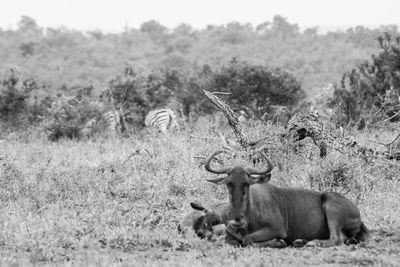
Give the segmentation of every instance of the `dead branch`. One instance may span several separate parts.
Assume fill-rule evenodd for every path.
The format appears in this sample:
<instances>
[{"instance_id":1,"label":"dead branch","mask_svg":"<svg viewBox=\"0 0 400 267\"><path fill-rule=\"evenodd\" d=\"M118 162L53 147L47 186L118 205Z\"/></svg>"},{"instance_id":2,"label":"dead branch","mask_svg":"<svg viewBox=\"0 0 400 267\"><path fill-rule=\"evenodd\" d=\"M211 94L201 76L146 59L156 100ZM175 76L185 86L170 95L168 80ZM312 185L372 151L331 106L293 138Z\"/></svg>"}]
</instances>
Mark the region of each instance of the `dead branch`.
<instances>
[{"instance_id":1,"label":"dead branch","mask_svg":"<svg viewBox=\"0 0 400 267\"><path fill-rule=\"evenodd\" d=\"M380 142L374 141L376 140L367 139L367 141L373 143L385 146L387 146L387 144Z\"/></svg>"},{"instance_id":2,"label":"dead branch","mask_svg":"<svg viewBox=\"0 0 400 267\"><path fill-rule=\"evenodd\" d=\"M225 92L212 92L213 95L230 95L233 93Z\"/></svg>"},{"instance_id":3,"label":"dead branch","mask_svg":"<svg viewBox=\"0 0 400 267\"><path fill-rule=\"evenodd\" d=\"M371 125L374 126L375 126L388 121L397 116L400 114L400 111L397 112L392 116L388 118L373 124Z\"/></svg>"},{"instance_id":4,"label":"dead branch","mask_svg":"<svg viewBox=\"0 0 400 267\"><path fill-rule=\"evenodd\" d=\"M396 141L400 136L400 132L395 139L391 142L387 144L385 145L387 146L391 146L395 141L396 143Z\"/></svg>"},{"instance_id":5,"label":"dead branch","mask_svg":"<svg viewBox=\"0 0 400 267\"><path fill-rule=\"evenodd\" d=\"M224 113L227 119L229 124L233 130L236 137L241 146L245 148L251 145L249 139L241 127L238 118L231 108L230 109L229 105L224 102L212 93L208 92L210 91L203 90L203 91L208 99Z\"/></svg>"},{"instance_id":6,"label":"dead branch","mask_svg":"<svg viewBox=\"0 0 400 267\"><path fill-rule=\"evenodd\" d=\"M389 147L394 143L400 138L400 133L399 133L396 138L392 141L386 144L386 143L379 142L369 139L367 139L367 141L382 145L388 147Z\"/></svg>"}]
</instances>

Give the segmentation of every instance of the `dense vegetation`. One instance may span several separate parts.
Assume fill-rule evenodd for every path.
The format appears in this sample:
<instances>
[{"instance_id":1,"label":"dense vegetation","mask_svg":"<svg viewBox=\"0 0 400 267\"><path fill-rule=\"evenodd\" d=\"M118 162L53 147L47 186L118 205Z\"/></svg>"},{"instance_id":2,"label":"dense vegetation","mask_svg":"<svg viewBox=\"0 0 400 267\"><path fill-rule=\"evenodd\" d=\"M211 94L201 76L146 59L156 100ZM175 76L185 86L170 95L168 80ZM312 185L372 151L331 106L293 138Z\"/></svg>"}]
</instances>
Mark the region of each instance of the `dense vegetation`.
<instances>
[{"instance_id":1,"label":"dense vegetation","mask_svg":"<svg viewBox=\"0 0 400 267\"><path fill-rule=\"evenodd\" d=\"M344 124L356 124L359 129L364 128L366 124L375 124L379 121L388 121L395 122L400 120L400 36L392 36L385 32L384 35L377 37L382 52L377 55L373 55L371 61L365 61L357 67L343 74L340 86L337 86L333 100L331 104L337 107L336 119Z\"/></svg>"},{"instance_id":2,"label":"dense vegetation","mask_svg":"<svg viewBox=\"0 0 400 267\"><path fill-rule=\"evenodd\" d=\"M318 28L312 28L301 31L296 24L291 24L283 17L277 16L272 20L255 26L233 22L226 25L211 25L202 30L194 29L189 25L183 24L173 29L168 29L155 21L144 22L139 29L127 28L121 33L104 33L100 31L82 32L62 27L58 28L41 28L32 18L22 17L17 30L0 30L0 66L2 79L10 67L19 66L23 72L44 82L49 90L59 89L63 84L72 85L83 85L92 83L99 91L126 63L148 74L155 67L176 67L191 71L201 69L205 63L221 58L226 59L235 57L253 64L285 68L294 72L297 78L301 80L307 93L327 83L339 80L343 72L351 68L377 51L378 45L375 40L382 32L387 32L394 36L399 32L395 26L388 26L373 30L360 26L343 31L330 32L323 34L318 33Z\"/></svg>"},{"instance_id":3,"label":"dense vegetation","mask_svg":"<svg viewBox=\"0 0 400 267\"><path fill-rule=\"evenodd\" d=\"M213 113L214 109L204 98L202 89L227 93L223 98L237 111L244 110L247 118L271 120L279 107L283 107L290 112L299 111L299 104L306 98L321 92L323 83L335 83L334 94L324 98L322 102L328 102L337 125L363 127L366 123L373 124L388 117L390 121L398 120L399 103L398 96L399 47L396 27L382 27L386 35L379 35L380 31L359 27L342 32L318 34L316 28L300 32L298 25L290 24L282 17L276 16L271 23L267 22L256 27L234 23L219 27L211 26L203 30L196 30L184 24L170 31L155 21L144 22L139 30L127 29L121 34L106 34L99 32L81 32L64 29L41 29L32 18L23 16L16 31L0 31L0 44L6 53L0 54L0 62L3 72L0 99L1 122L4 129L2 134L17 130L38 127L53 141L62 137L75 138L87 137L88 133L102 133L108 122L98 123L89 131L87 126L104 119L101 115L108 110L116 110L121 117L120 131L130 133L143 127L144 116L153 108L168 107L180 113L181 119L189 118L190 122L203 115ZM379 52L370 62L365 60L367 54L373 51ZM327 109L327 103L320 103Z\"/></svg>"}]
</instances>

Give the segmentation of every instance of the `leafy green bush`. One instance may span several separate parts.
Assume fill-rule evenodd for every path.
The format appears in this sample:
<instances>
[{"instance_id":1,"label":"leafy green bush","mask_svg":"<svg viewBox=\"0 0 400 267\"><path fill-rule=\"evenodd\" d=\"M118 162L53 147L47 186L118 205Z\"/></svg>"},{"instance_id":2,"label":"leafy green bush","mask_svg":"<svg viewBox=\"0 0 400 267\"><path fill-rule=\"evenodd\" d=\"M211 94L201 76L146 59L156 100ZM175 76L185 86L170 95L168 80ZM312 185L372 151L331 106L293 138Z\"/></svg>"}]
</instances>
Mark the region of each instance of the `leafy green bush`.
<instances>
[{"instance_id":1,"label":"leafy green bush","mask_svg":"<svg viewBox=\"0 0 400 267\"><path fill-rule=\"evenodd\" d=\"M274 106L284 106L290 108L296 105L305 95L300 83L290 72L280 68L270 68L265 66L252 64L232 58L227 64L217 62L214 66L202 69L204 73L210 76L204 85L205 89L212 91L225 92L229 93L228 100L235 109L244 109L251 117L260 118L266 113L274 113Z\"/></svg>"},{"instance_id":2,"label":"leafy green bush","mask_svg":"<svg viewBox=\"0 0 400 267\"><path fill-rule=\"evenodd\" d=\"M204 96L202 89L230 93L227 100L236 110L241 109L248 111L253 118L260 118L265 113L275 113L277 105L290 108L297 104L305 95L301 88L300 82L296 80L292 74L282 69L276 68L269 68L259 65L253 65L249 63L233 59L225 64L219 62L204 65L200 72L189 73L181 69L155 69L147 75L136 72L133 68L127 65L122 75L118 75L110 81L109 88L102 93L102 99L116 110L122 110L126 122L134 127L143 126L144 117L152 109L169 107L176 111L181 111L187 116L195 117L201 114L213 113L215 109L212 105Z\"/></svg>"},{"instance_id":3,"label":"leafy green bush","mask_svg":"<svg viewBox=\"0 0 400 267\"><path fill-rule=\"evenodd\" d=\"M126 123L137 128L138 127L144 126L144 119L148 112L153 109L169 107L175 110L180 109L180 103L185 102L186 94L182 91L186 89L186 78L182 72L178 70L171 70L167 69L163 70L154 70L147 76L134 70L131 66L127 65L122 75L118 75L109 82L109 89L102 92L101 97L102 101L108 105L121 112Z\"/></svg>"},{"instance_id":4,"label":"leafy green bush","mask_svg":"<svg viewBox=\"0 0 400 267\"><path fill-rule=\"evenodd\" d=\"M66 96L61 94L51 101L48 116L44 121L43 126L50 141L56 141L61 138L78 139L83 137L82 130L88 122L89 120L93 119L97 121L100 120L103 110L103 105L97 101L93 101L88 98L80 98L73 96Z\"/></svg>"},{"instance_id":5,"label":"leafy green bush","mask_svg":"<svg viewBox=\"0 0 400 267\"><path fill-rule=\"evenodd\" d=\"M369 123L373 123L380 119L387 119L391 121L396 121L400 120L399 110L400 112L400 37L396 37L393 41L390 34L386 33L378 38L379 45L382 51L376 56L372 55L372 62L367 61L361 64L356 68L343 74L340 87L335 88L334 98L331 104L337 107L337 121L341 124L359 124L365 120Z\"/></svg>"},{"instance_id":6,"label":"leafy green bush","mask_svg":"<svg viewBox=\"0 0 400 267\"><path fill-rule=\"evenodd\" d=\"M38 118L41 112L39 106L38 108L36 98L31 104L28 98L32 98L32 92L38 89L38 84L33 78L22 79L22 74L15 68L11 69L9 75L2 82L0 89L0 122L4 125L16 129L23 129L30 124L38 121Z\"/></svg>"}]
</instances>

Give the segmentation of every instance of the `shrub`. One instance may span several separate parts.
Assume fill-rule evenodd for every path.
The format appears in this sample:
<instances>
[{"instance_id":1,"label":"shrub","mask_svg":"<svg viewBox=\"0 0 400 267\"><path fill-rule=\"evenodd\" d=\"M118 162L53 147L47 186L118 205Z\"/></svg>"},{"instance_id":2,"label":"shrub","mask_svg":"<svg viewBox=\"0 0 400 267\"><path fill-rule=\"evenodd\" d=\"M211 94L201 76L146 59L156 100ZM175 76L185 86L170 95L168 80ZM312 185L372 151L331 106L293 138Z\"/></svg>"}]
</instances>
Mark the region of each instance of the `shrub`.
<instances>
[{"instance_id":1,"label":"shrub","mask_svg":"<svg viewBox=\"0 0 400 267\"><path fill-rule=\"evenodd\" d=\"M102 101L113 107L116 110L122 110L126 123L136 127L144 126L144 119L148 112L153 109L168 107L176 110L180 109L180 103L185 101L186 94L182 91L186 88L185 83L185 77L180 71L167 69L154 70L147 76L136 71L129 65L125 67L124 75L118 75L109 82L109 89L105 90L101 95Z\"/></svg>"},{"instance_id":2,"label":"shrub","mask_svg":"<svg viewBox=\"0 0 400 267\"><path fill-rule=\"evenodd\" d=\"M393 121L398 121L400 117L399 113L400 109L400 76L397 74L400 73L400 37L396 37L395 40L387 33L377 38L382 51L376 56L372 55L372 62L367 61L361 64L356 68L343 74L340 86L335 88L334 98L330 105L337 107L337 121L341 124L356 124L365 120L369 123L374 123L383 116Z\"/></svg>"},{"instance_id":3,"label":"shrub","mask_svg":"<svg viewBox=\"0 0 400 267\"><path fill-rule=\"evenodd\" d=\"M60 94L50 102L49 114L43 124L45 130L50 141L56 141L61 138L78 139L84 137L81 133L83 128L88 122L89 120L94 119L97 121L101 118L102 112L102 106L99 102L90 100L90 98L80 98L73 96L67 96Z\"/></svg>"},{"instance_id":4,"label":"shrub","mask_svg":"<svg viewBox=\"0 0 400 267\"><path fill-rule=\"evenodd\" d=\"M0 89L0 122L4 125L13 129L23 129L30 124L37 122L41 111L39 106L37 106L36 98L30 104L29 98L32 98L32 92L38 89L38 84L33 78L22 79L22 74L15 68L11 69L8 77L3 80Z\"/></svg>"},{"instance_id":5,"label":"shrub","mask_svg":"<svg viewBox=\"0 0 400 267\"><path fill-rule=\"evenodd\" d=\"M217 62L215 66L211 66L202 69L206 76L210 76L204 86L207 90L231 93L228 97L228 100L235 109L244 109L252 118L260 118L266 113L273 113L273 110L276 109L276 105L288 107L289 109L297 104L305 95L300 83L290 72L280 68L271 68L260 65L254 65L243 61L239 61L234 58L226 64Z\"/></svg>"}]
</instances>

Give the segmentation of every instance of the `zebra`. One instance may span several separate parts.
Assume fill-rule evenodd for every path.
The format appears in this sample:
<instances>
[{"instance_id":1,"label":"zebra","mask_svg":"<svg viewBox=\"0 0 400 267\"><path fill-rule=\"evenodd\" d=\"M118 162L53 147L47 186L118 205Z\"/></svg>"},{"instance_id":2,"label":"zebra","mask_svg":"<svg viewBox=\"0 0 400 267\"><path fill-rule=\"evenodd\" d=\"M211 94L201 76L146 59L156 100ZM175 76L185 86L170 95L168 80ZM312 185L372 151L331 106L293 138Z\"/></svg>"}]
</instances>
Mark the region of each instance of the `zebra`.
<instances>
[{"instance_id":1,"label":"zebra","mask_svg":"<svg viewBox=\"0 0 400 267\"><path fill-rule=\"evenodd\" d=\"M159 110L154 110L149 112L146 117L145 119L145 123L146 127L155 129L158 132L167 133L167 131L172 130L177 127L177 122L175 113L170 109L157 109Z\"/></svg>"},{"instance_id":2,"label":"zebra","mask_svg":"<svg viewBox=\"0 0 400 267\"><path fill-rule=\"evenodd\" d=\"M89 137L94 133L94 129L97 122L98 121L97 118L92 118L84 124L82 128L81 127L79 134L80 132L80 137L83 138Z\"/></svg>"},{"instance_id":3,"label":"zebra","mask_svg":"<svg viewBox=\"0 0 400 267\"><path fill-rule=\"evenodd\" d=\"M118 131L122 130L121 127L121 120L120 115L117 110L112 109L104 113L103 114L102 116L106 122L107 128L108 133L114 136L116 135Z\"/></svg>"}]
</instances>

